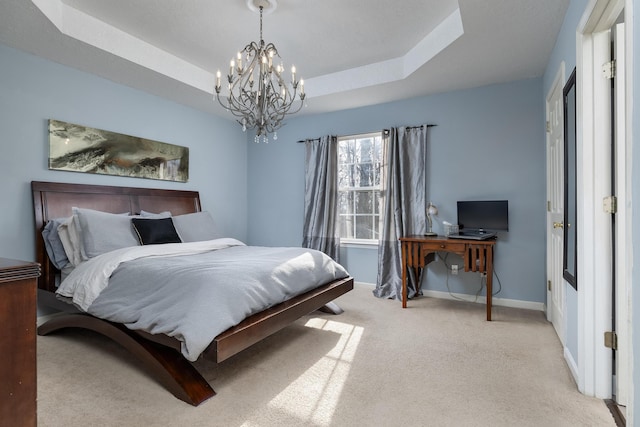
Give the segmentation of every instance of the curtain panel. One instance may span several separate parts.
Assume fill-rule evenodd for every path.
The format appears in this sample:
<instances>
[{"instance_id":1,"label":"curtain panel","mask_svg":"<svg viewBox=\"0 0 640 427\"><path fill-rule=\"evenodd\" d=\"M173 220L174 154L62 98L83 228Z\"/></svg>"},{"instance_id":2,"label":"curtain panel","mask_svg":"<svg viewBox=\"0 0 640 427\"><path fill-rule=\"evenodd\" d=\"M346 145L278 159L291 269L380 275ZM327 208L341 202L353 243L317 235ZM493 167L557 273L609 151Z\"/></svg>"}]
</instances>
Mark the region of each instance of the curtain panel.
<instances>
[{"instance_id":1,"label":"curtain panel","mask_svg":"<svg viewBox=\"0 0 640 427\"><path fill-rule=\"evenodd\" d=\"M305 193L304 202L303 247L320 250L339 263L339 257L340 241L338 231L338 144L336 136L325 136L318 139L305 140Z\"/></svg>"},{"instance_id":2,"label":"curtain panel","mask_svg":"<svg viewBox=\"0 0 640 427\"><path fill-rule=\"evenodd\" d=\"M428 125L414 127L397 127L385 132L383 136L384 157L382 189L381 194L382 211L384 215L378 253L378 271L376 287L373 292L376 297L402 299L402 277L400 237L415 234L424 234L426 219L427 170L426 172ZM410 271L407 283L409 299L417 294L419 276Z\"/></svg>"}]
</instances>

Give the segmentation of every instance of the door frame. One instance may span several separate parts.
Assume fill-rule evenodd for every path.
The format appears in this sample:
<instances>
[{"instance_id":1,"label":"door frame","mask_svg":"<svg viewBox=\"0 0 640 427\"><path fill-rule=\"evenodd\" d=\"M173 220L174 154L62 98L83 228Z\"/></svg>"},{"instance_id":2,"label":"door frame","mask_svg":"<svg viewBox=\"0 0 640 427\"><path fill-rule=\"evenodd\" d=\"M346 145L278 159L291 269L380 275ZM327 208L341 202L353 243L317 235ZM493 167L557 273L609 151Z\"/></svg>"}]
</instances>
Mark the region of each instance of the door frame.
<instances>
[{"instance_id":1,"label":"door frame","mask_svg":"<svg viewBox=\"0 0 640 427\"><path fill-rule=\"evenodd\" d=\"M577 149L577 198L578 216L577 223L578 242L578 275L581 279L578 295L578 389L585 394L601 398L611 398L612 354L603 344L604 332L611 329L612 304L611 289L611 245L608 239L611 234L610 216L602 209L602 200L610 194L611 172L610 149L608 145L596 142L610 140L610 99L607 82L600 74L601 65L605 63L609 54L608 28L599 23L599 16L592 14L578 30L577 37L577 139L579 143Z\"/></svg>"},{"instance_id":2,"label":"door frame","mask_svg":"<svg viewBox=\"0 0 640 427\"><path fill-rule=\"evenodd\" d=\"M616 48L623 58L617 59L616 85L616 113L620 112L625 113L616 117L616 149L615 153L616 175L616 194L619 208L616 217L616 262L614 266L616 279L615 305L616 309L615 322L616 333L619 337L616 358L616 367L622 374L617 373L614 388L617 403L629 406L630 375L632 362L630 345L631 341L631 282L632 278L633 250L631 235L632 226L631 217L631 140L627 138L627 124L630 119L630 108L628 103L626 65L628 58L626 54L626 45L627 23L616 24L616 32L618 27L622 26L624 37L616 42ZM615 38L620 38L618 33Z\"/></svg>"},{"instance_id":3,"label":"door frame","mask_svg":"<svg viewBox=\"0 0 640 427\"><path fill-rule=\"evenodd\" d=\"M611 157L607 144L598 144L597 141L610 139L608 128L610 101L607 84L600 78L601 66L610 56L609 36L604 33L612 27L623 9L626 17L625 52L625 93L632 93L632 62L633 55L632 0L591 0L584 11L576 32L577 100L578 117L577 138L579 142L578 151L578 236L580 243L578 249L578 274L581 279L578 294L578 358L579 362L577 380L579 390L585 394L601 398L610 398L612 394L612 351L603 345L603 333L611 329L612 315L611 256L611 220L601 209L603 197L610 195ZM625 104L626 123L624 132L626 141L625 150L630 154L632 137L631 128L631 97L627 97ZM618 277L622 291L631 296L631 272L628 264ZM632 314L630 310L625 314L629 328L619 339L627 342L626 356L631 357ZM626 249L631 250L631 221L625 220L623 225L626 229L618 236ZM633 425L633 405L628 405L626 420ZM627 218L631 218L631 205L618 207L624 209ZM633 403L633 386L629 383L628 400ZM631 173L630 163L627 163L625 184ZM628 185L624 193L629 194L632 189ZM626 253L626 257L632 257L632 253Z\"/></svg>"}]
</instances>

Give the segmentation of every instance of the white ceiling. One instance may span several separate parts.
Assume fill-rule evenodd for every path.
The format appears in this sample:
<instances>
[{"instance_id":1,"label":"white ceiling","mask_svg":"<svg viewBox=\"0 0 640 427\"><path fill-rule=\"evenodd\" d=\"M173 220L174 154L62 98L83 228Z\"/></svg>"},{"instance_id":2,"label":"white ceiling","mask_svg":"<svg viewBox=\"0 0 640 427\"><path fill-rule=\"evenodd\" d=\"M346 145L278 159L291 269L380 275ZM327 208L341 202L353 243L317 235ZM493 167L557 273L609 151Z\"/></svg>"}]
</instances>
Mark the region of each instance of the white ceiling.
<instances>
[{"instance_id":1,"label":"white ceiling","mask_svg":"<svg viewBox=\"0 0 640 427\"><path fill-rule=\"evenodd\" d=\"M542 76L569 2L565 0L278 0L275 11L264 16L263 39L276 45L287 70L295 64L299 76L305 79L307 106L301 113L314 113L340 110L442 92ZM227 114L212 98L216 70L226 73L230 59L249 42L259 40L259 16L248 8L245 0L3 0L0 4L0 43L187 105L223 116Z\"/></svg>"}]
</instances>

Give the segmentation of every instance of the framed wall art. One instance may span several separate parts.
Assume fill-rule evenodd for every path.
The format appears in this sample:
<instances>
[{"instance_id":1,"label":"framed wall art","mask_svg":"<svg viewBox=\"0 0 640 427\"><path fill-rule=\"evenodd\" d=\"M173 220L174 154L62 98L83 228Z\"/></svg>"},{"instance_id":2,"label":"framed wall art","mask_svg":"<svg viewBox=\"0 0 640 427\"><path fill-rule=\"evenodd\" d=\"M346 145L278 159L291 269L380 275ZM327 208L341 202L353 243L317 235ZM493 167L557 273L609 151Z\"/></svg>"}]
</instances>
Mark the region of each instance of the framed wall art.
<instances>
[{"instance_id":1,"label":"framed wall art","mask_svg":"<svg viewBox=\"0 0 640 427\"><path fill-rule=\"evenodd\" d=\"M187 182L189 174L189 148L152 140L50 119L49 124L49 169L140 178Z\"/></svg>"}]
</instances>

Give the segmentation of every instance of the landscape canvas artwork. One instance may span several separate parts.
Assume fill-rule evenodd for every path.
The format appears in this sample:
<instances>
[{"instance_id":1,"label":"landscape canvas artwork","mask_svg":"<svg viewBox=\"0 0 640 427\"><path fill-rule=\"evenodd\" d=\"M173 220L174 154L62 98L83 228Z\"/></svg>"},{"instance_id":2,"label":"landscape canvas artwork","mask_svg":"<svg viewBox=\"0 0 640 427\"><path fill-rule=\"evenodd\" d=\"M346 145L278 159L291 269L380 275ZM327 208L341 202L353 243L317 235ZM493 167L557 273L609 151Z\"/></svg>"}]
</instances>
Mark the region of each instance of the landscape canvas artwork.
<instances>
[{"instance_id":1,"label":"landscape canvas artwork","mask_svg":"<svg viewBox=\"0 0 640 427\"><path fill-rule=\"evenodd\" d=\"M51 119L49 123L49 169L152 179L187 182L189 169L189 149L185 147L78 125Z\"/></svg>"}]
</instances>

